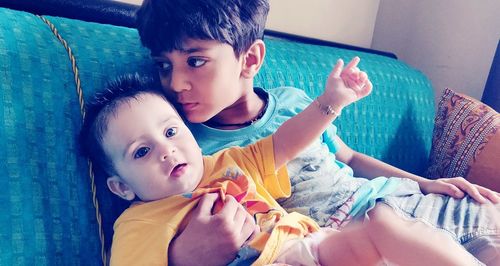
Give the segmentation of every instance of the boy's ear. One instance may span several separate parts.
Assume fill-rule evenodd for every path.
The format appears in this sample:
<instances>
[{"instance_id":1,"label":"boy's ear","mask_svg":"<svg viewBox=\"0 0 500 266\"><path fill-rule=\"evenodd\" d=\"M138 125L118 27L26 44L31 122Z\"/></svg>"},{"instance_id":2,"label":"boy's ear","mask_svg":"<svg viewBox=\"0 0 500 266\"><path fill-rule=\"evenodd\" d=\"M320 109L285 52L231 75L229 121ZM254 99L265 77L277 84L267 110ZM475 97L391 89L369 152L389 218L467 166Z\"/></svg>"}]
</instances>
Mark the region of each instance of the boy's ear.
<instances>
[{"instance_id":1,"label":"boy's ear","mask_svg":"<svg viewBox=\"0 0 500 266\"><path fill-rule=\"evenodd\" d=\"M243 56L242 76L249 79L254 77L260 69L263 63L265 55L265 43L261 40L256 40L250 47L242 56Z\"/></svg>"},{"instance_id":2,"label":"boy's ear","mask_svg":"<svg viewBox=\"0 0 500 266\"><path fill-rule=\"evenodd\" d=\"M112 176L107 178L107 185L110 191L123 199L130 201L134 199L135 198L135 194L129 186L125 183L117 176Z\"/></svg>"}]
</instances>

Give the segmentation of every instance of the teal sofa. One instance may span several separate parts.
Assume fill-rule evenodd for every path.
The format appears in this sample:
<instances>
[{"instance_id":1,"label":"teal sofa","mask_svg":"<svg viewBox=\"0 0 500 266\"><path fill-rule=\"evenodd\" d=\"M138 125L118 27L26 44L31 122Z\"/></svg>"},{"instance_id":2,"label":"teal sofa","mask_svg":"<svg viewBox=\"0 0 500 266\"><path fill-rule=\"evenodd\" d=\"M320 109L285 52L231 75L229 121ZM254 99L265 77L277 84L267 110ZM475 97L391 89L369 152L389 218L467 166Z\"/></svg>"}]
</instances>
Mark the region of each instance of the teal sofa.
<instances>
[{"instance_id":1,"label":"teal sofa","mask_svg":"<svg viewBox=\"0 0 500 266\"><path fill-rule=\"evenodd\" d=\"M132 28L52 16L39 16L29 13L0 7L0 187L2 191L0 195L0 265L102 265L104 256L103 242L109 244L112 212L113 200L96 188L86 159L79 155L76 138L81 125L83 112L81 105L110 78L123 73L155 73L148 51L141 46L136 29ZM256 80L256 85L269 89L284 85L302 88L313 98L321 92L327 75L338 58L348 60L356 55L362 58L360 67L368 73L374 85L373 94L345 109L336 123L345 142L355 149L412 172L422 174L427 167L432 138L434 114L434 94L428 79L419 71L393 57L361 49L341 48L326 44L319 45L268 35L265 40L268 50L263 68Z\"/></svg>"}]
</instances>

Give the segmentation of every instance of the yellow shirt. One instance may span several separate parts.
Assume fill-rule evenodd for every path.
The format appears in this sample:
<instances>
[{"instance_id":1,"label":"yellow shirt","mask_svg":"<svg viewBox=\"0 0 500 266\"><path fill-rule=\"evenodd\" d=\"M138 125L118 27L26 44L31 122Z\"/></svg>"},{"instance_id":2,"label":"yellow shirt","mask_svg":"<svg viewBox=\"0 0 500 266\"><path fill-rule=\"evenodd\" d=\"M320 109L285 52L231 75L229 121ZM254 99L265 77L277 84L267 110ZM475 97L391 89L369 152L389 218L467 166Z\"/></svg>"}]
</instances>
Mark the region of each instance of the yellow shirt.
<instances>
[{"instance_id":1,"label":"yellow shirt","mask_svg":"<svg viewBox=\"0 0 500 266\"><path fill-rule=\"evenodd\" d=\"M195 191L151 202L140 202L132 204L115 222L113 242L111 254L111 265L168 265L168 248L173 238L184 229L190 213L199 201L200 196L210 192L216 192L220 194L220 200L216 203L215 213L222 207L225 195L233 195L255 218L257 223L261 228L261 233L244 246L261 254L253 265L262 265L273 262L277 256L282 244L289 239L304 236L311 232L317 231L319 227L311 218L295 213L289 214L277 203L276 199L290 196L290 181L285 167L275 171L273 144L271 136L244 148L238 147L230 148L219 152L211 156L204 157L204 175L198 187Z\"/></svg>"}]
</instances>

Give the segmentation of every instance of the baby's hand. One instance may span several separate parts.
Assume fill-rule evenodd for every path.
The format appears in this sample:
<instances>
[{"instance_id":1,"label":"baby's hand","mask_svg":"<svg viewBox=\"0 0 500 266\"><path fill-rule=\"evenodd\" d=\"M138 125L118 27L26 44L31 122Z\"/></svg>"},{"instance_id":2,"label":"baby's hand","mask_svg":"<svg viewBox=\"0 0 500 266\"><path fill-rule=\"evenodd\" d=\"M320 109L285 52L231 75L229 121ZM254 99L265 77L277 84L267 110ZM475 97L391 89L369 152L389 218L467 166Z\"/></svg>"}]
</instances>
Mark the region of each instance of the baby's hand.
<instances>
[{"instance_id":1,"label":"baby's hand","mask_svg":"<svg viewBox=\"0 0 500 266\"><path fill-rule=\"evenodd\" d=\"M359 70L357 66L360 61L360 57L354 57L344 69L343 64L344 66L343 60L339 59L337 63L328 78L324 93L321 95L319 100L322 105L330 105L333 109L339 113L342 109L344 107L370 94L373 86L365 72Z\"/></svg>"}]
</instances>

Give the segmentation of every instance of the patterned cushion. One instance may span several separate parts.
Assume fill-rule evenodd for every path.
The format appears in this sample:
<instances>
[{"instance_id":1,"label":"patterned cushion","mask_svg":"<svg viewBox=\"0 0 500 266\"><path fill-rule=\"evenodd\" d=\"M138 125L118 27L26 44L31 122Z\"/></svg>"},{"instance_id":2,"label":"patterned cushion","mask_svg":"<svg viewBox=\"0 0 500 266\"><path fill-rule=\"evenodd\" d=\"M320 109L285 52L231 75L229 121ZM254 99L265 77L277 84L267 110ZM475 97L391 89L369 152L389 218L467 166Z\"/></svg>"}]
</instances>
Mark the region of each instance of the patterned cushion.
<instances>
[{"instance_id":1,"label":"patterned cushion","mask_svg":"<svg viewBox=\"0 0 500 266\"><path fill-rule=\"evenodd\" d=\"M430 178L463 176L473 183L477 183L500 192L500 163L500 129L500 115L493 109L477 100L449 89L446 89L439 103L438 110L436 116L430 160L430 165L426 174Z\"/></svg>"}]
</instances>

